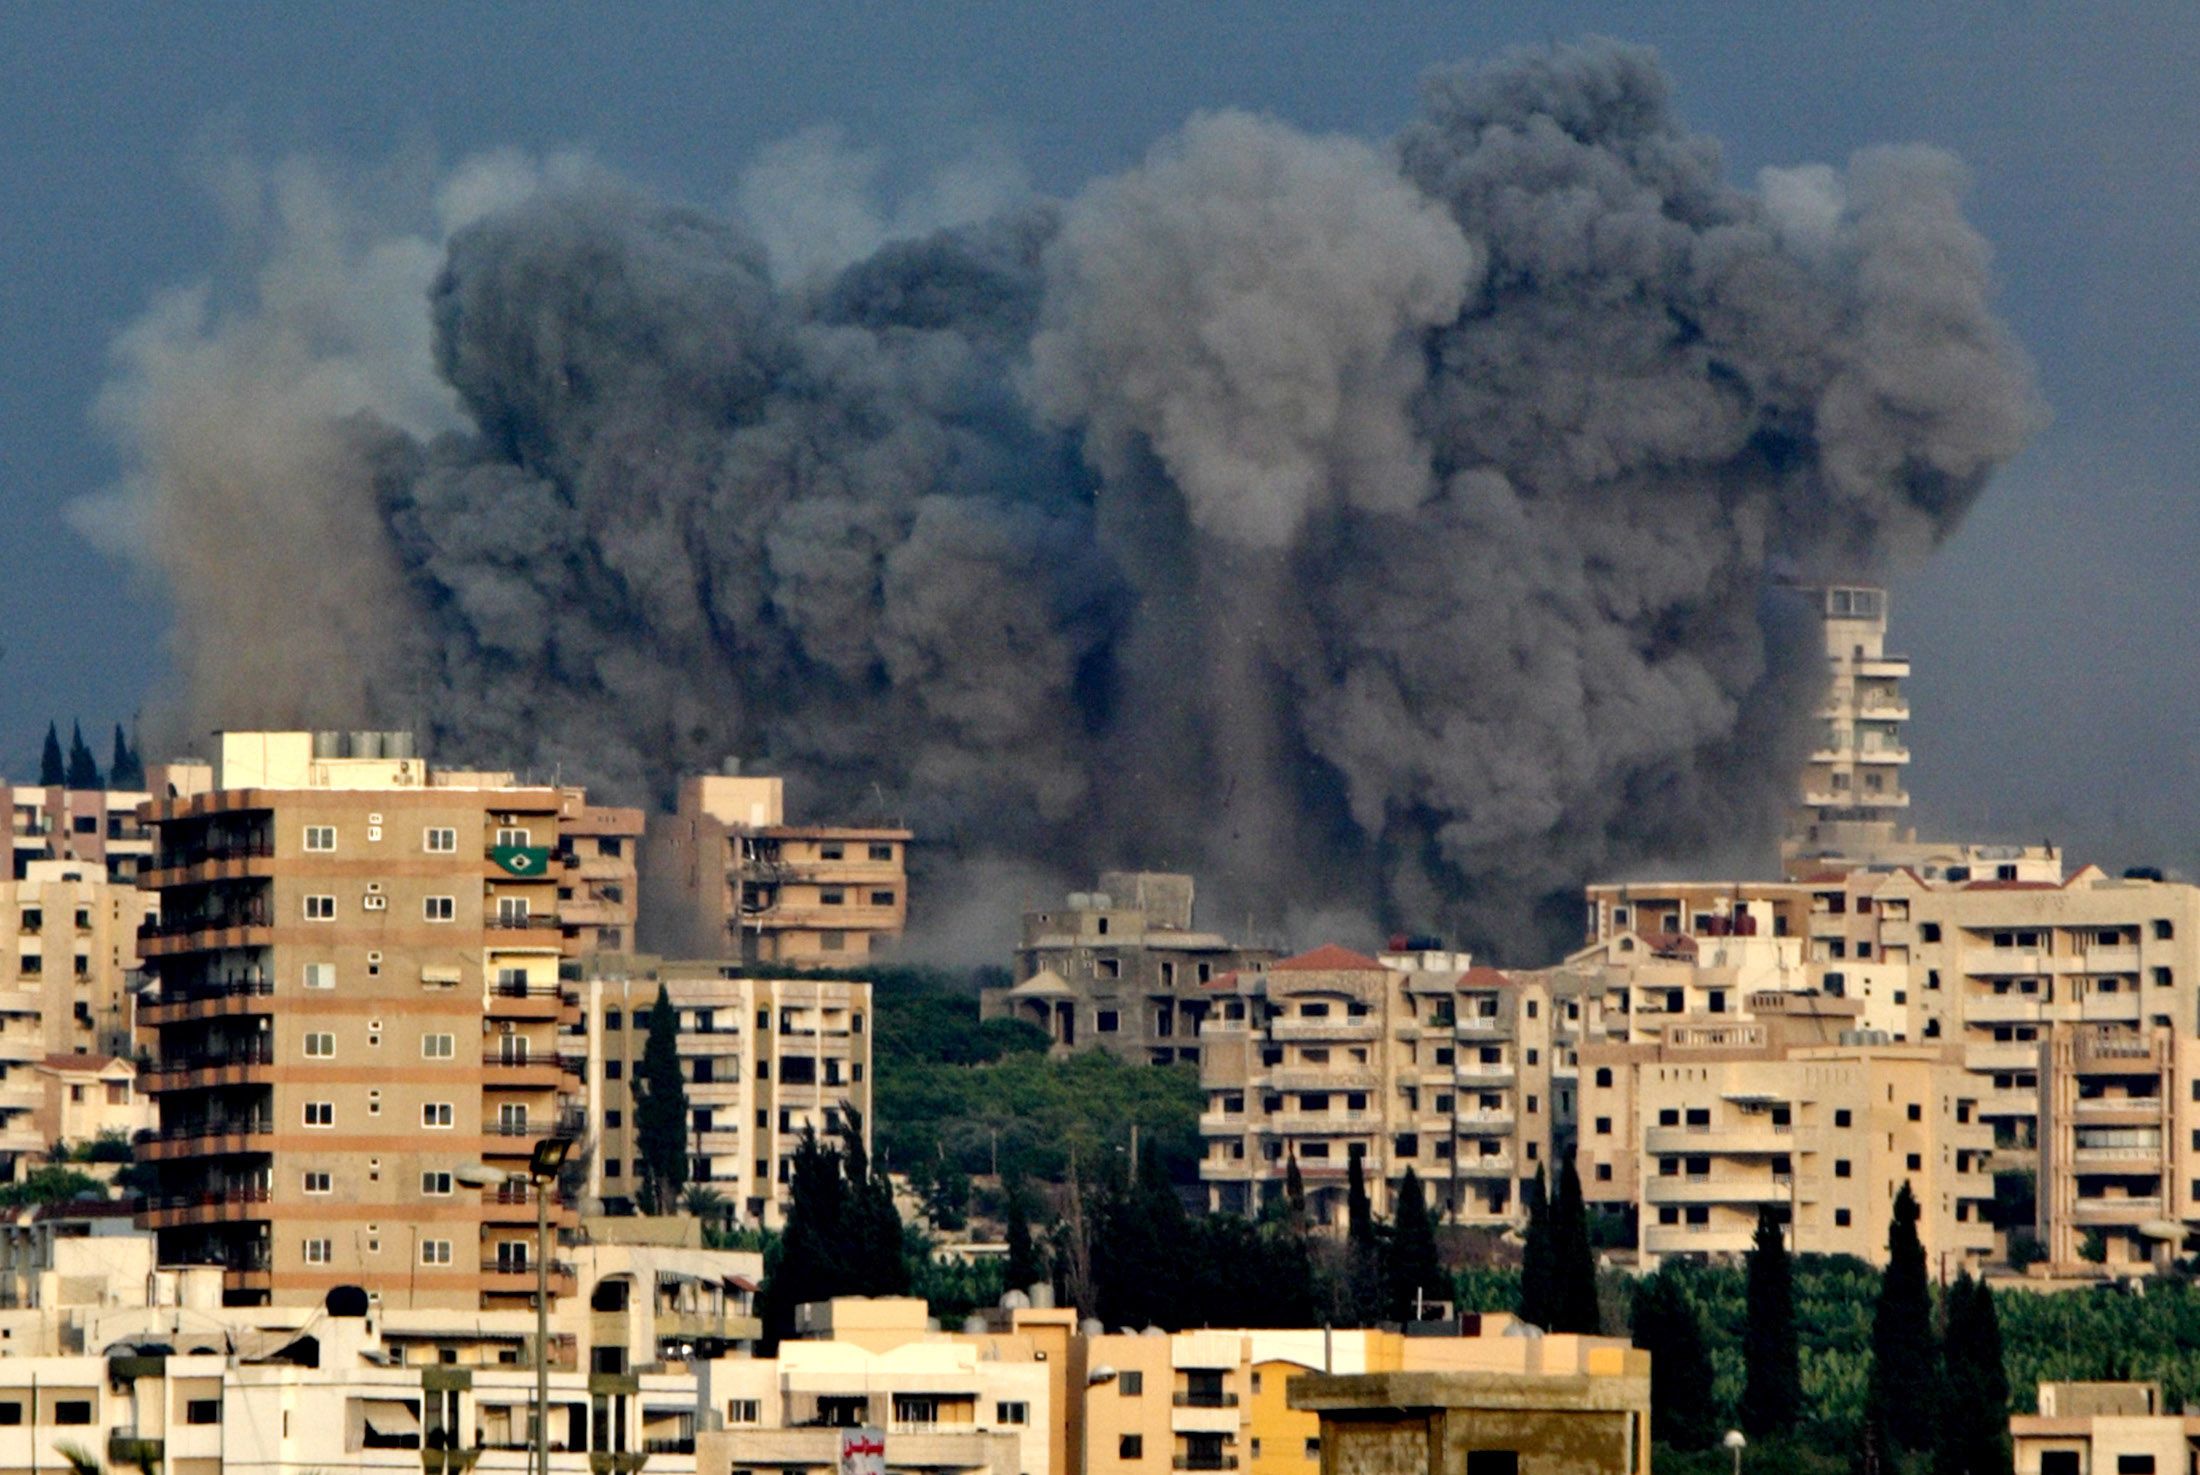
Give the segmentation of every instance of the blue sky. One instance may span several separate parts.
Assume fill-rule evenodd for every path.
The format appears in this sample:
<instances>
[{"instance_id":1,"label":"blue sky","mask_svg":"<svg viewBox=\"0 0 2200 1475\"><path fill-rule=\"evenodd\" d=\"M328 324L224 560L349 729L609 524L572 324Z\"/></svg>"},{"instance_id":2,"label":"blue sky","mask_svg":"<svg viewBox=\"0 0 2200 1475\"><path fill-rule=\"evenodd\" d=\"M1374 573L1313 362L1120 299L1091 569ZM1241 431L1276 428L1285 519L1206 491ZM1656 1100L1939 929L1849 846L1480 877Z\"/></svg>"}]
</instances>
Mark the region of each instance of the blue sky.
<instances>
[{"instance_id":1,"label":"blue sky","mask_svg":"<svg viewBox=\"0 0 2200 1475\"><path fill-rule=\"evenodd\" d=\"M62 505L112 479L117 465L91 417L112 340L160 289L220 272L228 247L205 178L209 159L301 155L365 171L406 153L450 160L488 148L579 149L669 195L718 208L759 146L825 122L913 169L979 130L1009 150L1045 192L1122 167L1198 108L1253 107L1307 127L1381 136L1407 116L1425 68L1513 45L1604 32L1659 47L1688 120L1723 140L1738 180L1765 165L1839 159L1874 142L1925 141L1954 150L1976 173L1971 216L1996 247L2005 313L2036 361L2055 422L2001 479L1944 554L1897 591L1897 642L1915 657L1918 818L1930 828L2054 833L2112 863L2200 858L2200 648L2184 628L2200 582L2200 505L2193 470L2200 243L2200 8L2187 3L1891 5L1225 4L668 6L231 4L206 8L17 3L0 12L0 522L8 555L0 592L0 770L23 775L48 717L126 721L161 678L162 601L70 531Z\"/></svg>"}]
</instances>

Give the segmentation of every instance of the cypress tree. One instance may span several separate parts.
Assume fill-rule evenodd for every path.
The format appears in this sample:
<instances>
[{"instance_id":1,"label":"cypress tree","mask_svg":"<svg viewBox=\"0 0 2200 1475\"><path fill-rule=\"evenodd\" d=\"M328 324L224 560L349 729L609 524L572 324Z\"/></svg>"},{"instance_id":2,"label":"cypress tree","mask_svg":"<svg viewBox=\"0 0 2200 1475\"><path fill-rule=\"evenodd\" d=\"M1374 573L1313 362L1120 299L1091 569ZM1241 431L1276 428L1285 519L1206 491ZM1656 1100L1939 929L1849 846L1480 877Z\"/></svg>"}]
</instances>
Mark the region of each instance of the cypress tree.
<instances>
[{"instance_id":1,"label":"cypress tree","mask_svg":"<svg viewBox=\"0 0 2200 1475\"><path fill-rule=\"evenodd\" d=\"M1554 1331L1595 1335L1601 1330L1594 1256L1589 1242L1585 1203L1573 1156L1569 1154L1562 1165L1556 1200L1550 1222L1553 1255Z\"/></svg>"},{"instance_id":2,"label":"cypress tree","mask_svg":"<svg viewBox=\"0 0 2200 1475\"><path fill-rule=\"evenodd\" d=\"M1381 1232L1376 1222L1365 1185L1363 1159L1357 1154L1350 1156L1348 1175L1348 1258L1347 1287L1352 1324L1369 1327L1391 1316L1390 1290Z\"/></svg>"},{"instance_id":3,"label":"cypress tree","mask_svg":"<svg viewBox=\"0 0 2200 1475\"><path fill-rule=\"evenodd\" d=\"M1746 1322L1743 1352L1746 1380L1741 1409L1743 1431L1754 1439L1791 1433L1800 1411L1801 1391L1791 1264L1777 1213L1768 1205L1760 1208L1753 1250L1748 1253Z\"/></svg>"},{"instance_id":4,"label":"cypress tree","mask_svg":"<svg viewBox=\"0 0 2200 1475\"><path fill-rule=\"evenodd\" d=\"M1542 1171L1540 1166L1529 1197L1520 1292L1519 1315L1523 1321L1546 1330L1553 1330L1557 1304L1555 1284L1555 1248L1552 1242L1552 1227Z\"/></svg>"},{"instance_id":5,"label":"cypress tree","mask_svg":"<svg viewBox=\"0 0 2200 1475\"><path fill-rule=\"evenodd\" d=\"M1305 1225L1307 1205L1303 1178L1294 1151L1287 1158L1286 1197L1292 1218L1301 1226Z\"/></svg>"},{"instance_id":6,"label":"cypress tree","mask_svg":"<svg viewBox=\"0 0 2200 1475\"><path fill-rule=\"evenodd\" d=\"M1406 1321L1415 1319L1426 1302L1449 1302L1453 1293L1441 1264L1434 1227L1417 1174L1409 1166L1402 1181L1391 1232L1387 1258L1391 1320Z\"/></svg>"},{"instance_id":7,"label":"cypress tree","mask_svg":"<svg viewBox=\"0 0 2200 1475\"><path fill-rule=\"evenodd\" d=\"M95 758L83 739L80 724L73 724L66 773L66 785L70 790L86 791L99 790L102 786L101 775Z\"/></svg>"},{"instance_id":8,"label":"cypress tree","mask_svg":"<svg viewBox=\"0 0 2200 1475\"><path fill-rule=\"evenodd\" d=\"M1008 1286L1013 1289L1025 1289L1046 1279L1045 1266L1031 1235L1027 1207L1027 1192L1020 1177L1011 1177L1006 1186L1006 1232L1007 1254L1006 1275Z\"/></svg>"},{"instance_id":9,"label":"cypress tree","mask_svg":"<svg viewBox=\"0 0 2200 1475\"><path fill-rule=\"evenodd\" d=\"M1967 1271L1959 1275L1945 1298L1944 1391L1934 1447L1933 1475L2012 1475L2012 1456L2008 1426L2009 1390L1992 1288L1973 1280Z\"/></svg>"},{"instance_id":10,"label":"cypress tree","mask_svg":"<svg viewBox=\"0 0 2200 1475\"><path fill-rule=\"evenodd\" d=\"M66 767L55 724L50 720L42 751L39 783L42 788L64 787L66 780Z\"/></svg>"},{"instance_id":11,"label":"cypress tree","mask_svg":"<svg viewBox=\"0 0 2200 1475\"><path fill-rule=\"evenodd\" d=\"M1703 1337L1700 1319L1674 1268L1667 1267L1637 1283L1632 1310L1632 1344L1651 1353L1651 1399L1653 1438L1678 1450L1708 1449L1718 1434L1716 1410L1712 1399L1713 1369Z\"/></svg>"},{"instance_id":12,"label":"cypress tree","mask_svg":"<svg viewBox=\"0 0 2200 1475\"><path fill-rule=\"evenodd\" d=\"M633 1108L641 1179L640 1198L644 1213L671 1213L686 1182L688 1161L688 1106L677 1048L677 1017L663 985L649 1014L644 1053L636 1073L639 1088Z\"/></svg>"},{"instance_id":13,"label":"cypress tree","mask_svg":"<svg viewBox=\"0 0 2200 1475\"><path fill-rule=\"evenodd\" d=\"M1889 1450L1913 1451L1930 1446L1940 1382L1924 1250L1916 1227L1920 1210L1906 1181L1894 1201L1888 1239L1889 1256L1874 1314L1872 1395L1884 1419Z\"/></svg>"},{"instance_id":14,"label":"cypress tree","mask_svg":"<svg viewBox=\"0 0 2200 1475\"><path fill-rule=\"evenodd\" d=\"M141 757L129 745L122 726L118 723L114 730L113 752L108 775L110 784L114 789L131 790L141 789L146 785Z\"/></svg>"}]
</instances>

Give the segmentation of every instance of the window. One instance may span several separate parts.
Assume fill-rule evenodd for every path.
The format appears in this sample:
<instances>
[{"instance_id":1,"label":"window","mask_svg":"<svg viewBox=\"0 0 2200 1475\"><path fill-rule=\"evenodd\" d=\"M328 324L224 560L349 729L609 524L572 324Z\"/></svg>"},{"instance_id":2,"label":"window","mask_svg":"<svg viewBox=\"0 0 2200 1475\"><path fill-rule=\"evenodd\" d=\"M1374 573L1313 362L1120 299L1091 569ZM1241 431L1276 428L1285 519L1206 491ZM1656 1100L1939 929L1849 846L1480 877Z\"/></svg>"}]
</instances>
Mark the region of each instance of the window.
<instances>
[{"instance_id":1,"label":"window","mask_svg":"<svg viewBox=\"0 0 2200 1475\"><path fill-rule=\"evenodd\" d=\"M820 933L820 948L824 951L843 951L846 946L845 932L828 930Z\"/></svg>"},{"instance_id":2,"label":"window","mask_svg":"<svg viewBox=\"0 0 2200 1475\"><path fill-rule=\"evenodd\" d=\"M875 890L870 893L870 906L877 908L889 908L893 906L895 893L889 890Z\"/></svg>"},{"instance_id":3,"label":"window","mask_svg":"<svg viewBox=\"0 0 2200 1475\"><path fill-rule=\"evenodd\" d=\"M1143 1458L1143 1441L1141 1435L1127 1434L1119 1436L1118 1444L1118 1458L1124 1460L1137 1460Z\"/></svg>"},{"instance_id":4,"label":"window","mask_svg":"<svg viewBox=\"0 0 2200 1475\"><path fill-rule=\"evenodd\" d=\"M421 1120L423 1128L432 1129L448 1129L454 1125L454 1109L451 1103L432 1103L423 1103L421 1110Z\"/></svg>"},{"instance_id":5,"label":"window","mask_svg":"<svg viewBox=\"0 0 2200 1475\"><path fill-rule=\"evenodd\" d=\"M307 825L304 829L303 849L308 852L333 852L337 845L337 829L333 826Z\"/></svg>"},{"instance_id":6,"label":"window","mask_svg":"<svg viewBox=\"0 0 2200 1475\"><path fill-rule=\"evenodd\" d=\"M455 899L450 896L428 896L423 900L423 914L426 921L433 922L449 922L455 918Z\"/></svg>"},{"instance_id":7,"label":"window","mask_svg":"<svg viewBox=\"0 0 2200 1475\"><path fill-rule=\"evenodd\" d=\"M1837 1109L1834 1114L1834 1125L1838 1128L1845 1128L1850 1126L1852 1121L1852 1113L1847 1109Z\"/></svg>"},{"instance_id":8,"label":"window","mask_svg":"<svg viewBox=\"0 0 2200 1475\"><path fill-rule=\"evenodd\" d=\"M623 1078L623 1062L614 1059L603 1062L603 1070L604 1078L608 1080L618 1080Z\"/></svg>"},{"instance_id":9,"label":"window","mask_svg":"<svg viewBox=\"0 0 2200 1475\"><path fill-rule=\"evenodd\" d=\"M15 1427L22 1425L22 1403L11 1401L9 1402L0 1402L0 1426Z\"/></svg>"},{"instance_id":10,"label":"window","mask_svg":"<svg viewBox=\"0 0 2200 1475\"><path fill-rule=\"evenodd\" d=\"M1602 1182L1608 1182L1613 1181L1613 1169L1610 1163L1597 1163L1595 1167L1595 1181Z\"/></svg>"},{"instance_id":11,"label":"window","mask_svg":"<svg viewBox=\"0 0 2200 1475\"><path fill-rule=\"evenodd\" d=\"M820 896L820 904L828 906L840 906L845 904L845 890L838 888L821 889Z\"/></svg>"},{"instance_id":12,"label":"window","mask_svg":"<svg viewBox=\"0 0 2200 1475\"><path fill-rule=\"evenodd\" d=\"M452 1195L454 1188L454 1179L452 1173L445 1171L422 1171L420 1189L424 1196L438 1197Z\"/></svg>"},{"instance_id":13,"label":"window","mask_svg":"<svg viewBox=\"0 0 2200 1475\"><path fill-rule=\"evenodd\" d=\"M1906 1170L1912 1172L1921 1171L1921 1155L1916 1153L1906 1154Z\"/></svg>"},{"instance_id":14,"label":"window","mask_svg":"<svg viewBox=\"0 0 2200 1475\"><path fill-rule=\"evenodd\" d=\"M457 832L455 828L443 827L430 827L425 830L423 836L423 847L426 852L441 854L455 853L457 849Z\"/></svg>"},{"instance_id":15,"label":"window","mask_svg":"<svg viewBox=\"0 0 2200 1475\"><path fill-rule=\"evenodd\" d=\"M212 1425L221 1423L221 1399L194 1399L186 1401L184 1423L191 1425Z\"/></svg>"},{"instance_id":16,"label":"window","mask_svg":"<svg viewBox=\"0 0 2200 1475\"><path fill-rule=\"evenodd\" d=\"M1097 1012L1096 1025L1097 1030L1102 1033L1113 1033L1119 1030L1119 1015L1117 1010L1102 1010Z\"/></svg>"},{"instance_id":17,"label":"window","mask_svg":"<svg viewBox=\"0 0 2200 1475\"><path fill-rule=\"evenodd\" d=\"M1595 1085L1600 1088L1610 1088L1613 1083L1613 1073L1609 1067L1599 1067L1594 1074Z\"/></svg>"},{"instance_id":18,"label":"window","mask_svg":"<svg viewBox=\"0 0 2200 1475\"><path fill-rule=\"evenodd\" d=\"M429 1033L422 1036L422 1057L428 1059L451 1059L455 1057L455 1035L448 1033Z\"/></svg>"},{"instance_id":19,"label":"window","mask_svg":"<svg viewBox=\"0 0 2200 1475\"><path fill-rule=\"evenodd\" d=\"M1837 1159L1834 1165L1836 1178L1845 1179L1851 1177L1851 1164L1849 1160L1843 1159Z\"/></svg>"},{"instance_id":20,"label":"window","mask_svg":"<svg viewBox=\"0 0 2200 1475\"><path fill-rule=\"evenodd\" d=\"M761 1422L761 1413L760 1400L746 1399L728 1400L726 1420L729 1424L757 1424Z\"/></svg>"},{"instance_id":21,"label":"window","mask_svg":"<svg viewBox=\"0 0 2200 1475\"><path fill-rule=\"evenodd\" d=\"M1835 1212L1834 1221L1837 1227L1849 1227L1851 1223L1851 1211L1846 1208L1837 1208Z\"/></svg>"},{"instance_id":22,"label":"window","mask_svg":"<svg viewBox=\"0 0 2200 1475\"><path fill-rule=\"evenodd\" d=\"M1141 1396L1143 1391L1143 1373L1137 1369L1121 1372L1118 1379L1118 1391L1120 1396Z\"/></svg>"},{"instance_id":23,"label":"window","mask_svg":"<svg viewBox=\"0 0 2200 1475\"><path fill-rule=\"evenodd\" d=\"M500 827L496 833L496 845L501 848L526 848L532 845L531 835L529 829L517 827Z\"/></svg>"},{"instance_id":24,"label":"window","mask_svg":"<svg viewBox=\"0 0 2200 1475\"><path fill-rule=\"evenodd\" d=\"M1466 1475L1518 1475L1519 1459L1517 1452L1509 1450L1469 1450L1466 1457Z\"/></svg>"},{"instance_id":25,"label":"window","mask_svg":"<svg viewBox=\"0 0 2200 1475\"><path fill-rule=\"evenodd\" d=\"M1304 1452L1307 1459L1318 1459L1320 1452L1320 1441L1318 1437L1309 1437L1304 1442Z\"/></svg>"},{"instance_id":26,"label":"window","mask_svg":"<svg viewBox=\"0 0 2200 1475\"><path fill-rule=\"evenodd\" d=\"M623 1112L618 1109L608 1109L603 1112L603 1126L608 1130L620 1130L623 1125Z\"/></svg>"},{"instance_id":27,"label":"window","mask_svg":"<svg viewBox=\"0 0 2200 1475\"><path fill-rule=\"evenodd\" d=\"M325 1171L307 1171L302 1174L302 1191L309 1195L326 1195L332 1193L332 1174Z\"/></svg>"},{"instance_id":28,"label":"window","mask_svg":"<svg viewBox=\"0 0 2200 1475\"><path fill-rule=\"evenodd\" d=\"M1612 1128L1611 1118L1607 1117L1597 1117L1595 1121L1595 1134L1600 1135L1610 1135Z\"/></svg>"},{"instance_id":29,"label":"window","mask_svg":"<svg viewBox=\"0 0 2200 1475\"><path fill-rule=\"evenodd\" d=\"M305 919L309 921L334 920L336 913L336 900L333 895L321 894L314 894L303 897Z\"/></svg>"},{"instance_id":30,"label":"window","mask_svg":"<svg viewBox=\"0 0 2200 1475\"><path fill-rule=\"evenodd\" d=\"M440 1265L448 1265L452 1263L452 1241L440 1239L425 1239L420 1242L420 1263L427 1266Z\"/></svg>"},{"instance_id":31,"label":"window","mask_svg":"<svg viewBox=\"0 0 2200 1475\"><path fill-rule=\"evenodd\" d=\"M524 927L528 925L531 910L529 898L525 896L501 895L496 898L496 915L499 926Z\"/></svg>"},{"instance_id":32,"label":"window","mask_svg":"<svg viewBox=\"0 0 2200 1475\"><path fill-rule=\"evenodd\" d=\"M890 843L871 843L868 848L868 859L874 862L891 862L894 858L894 849Z\"/></svg>"},{"instance_id":33,"label":"window","mask_svg":"<svg viewBox=\"0 0 2200 1475\"><path fill-rule=\"evenodd\" d=\"M2154 1475L2155 1461L2153 1454L2137 1453L2119 1453L2116 1462L2117 1475Z\"/></svg>"},{"instance_id":34,"label":"window","mask_svg":"<svg viewBox=\"0 0 2200 1475\"><path fill-rule=\"evenodd\" d=\"M306 1264L327 1264L332 1262L332 1242L324 1237L303 1240L303 1257Z\"/></svg>"},{"instance_id":35,"label":"window","mask_svg":"<svg viewBox=\"0 0 2200 1475\"><path fill-rule=\"evenodd\" d=\"M335 1054L335 1035L331 1032L311 1031L304 1034L304 1053L307 1059L326 1059L333 1058Z\"/></svg>"},{"instance_id":36,"label":"window","mask_svg":"<svg viewBox=\"0 0 2200 1475\"><path fill-rule=\"evenodd\" d=\"M1908 1103L1907 1108L1907 1121L1918 1122L1922 1120L1922 1109L1920 1103Z\"/></svg>"},{"instance_id":37,"label":"window","mask_svg":"<svg viewBox=\"0 0 2200 1475\"><path fill-rule=\"evenodd\" d=\"M336 970L332 963L306 963L303 970L303 987L310 989L334 989L336 981Z\"/></svg>"},{"instance_id":38,"label":"window","mask_svg":"<svg viewBox=\"0 0 2200 1475\"><path fill-rule=\"evenodd\" d=\"M92 1421L92 1403L88 1400L66 1399L56 1402L53 1422L57 1425L89 1425ZM2146 1468L2151 1472L2152 1464L2150 1457Z\"/></svg>"},{"instance_id":39,"label":"window","mask_svg":"<svg viewBox=\"0 0 2200 1475\"><path fill-rule=\"evenodd\" d=\"M334 1109L333 1102L323 1101L308 1101L303 1105L303 1126L310 1128L328 1128L334 1126Z\"/></svg>"}]
</instances>

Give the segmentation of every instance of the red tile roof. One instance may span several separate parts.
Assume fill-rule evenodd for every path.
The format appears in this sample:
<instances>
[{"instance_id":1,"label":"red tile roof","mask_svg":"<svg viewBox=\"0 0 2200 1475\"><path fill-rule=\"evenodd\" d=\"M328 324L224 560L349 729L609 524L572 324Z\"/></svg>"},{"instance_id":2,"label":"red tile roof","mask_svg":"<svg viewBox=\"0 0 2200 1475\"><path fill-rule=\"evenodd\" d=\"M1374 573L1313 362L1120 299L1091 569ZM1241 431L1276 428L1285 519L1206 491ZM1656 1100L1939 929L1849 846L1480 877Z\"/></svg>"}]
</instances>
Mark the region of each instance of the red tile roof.
<instances>
[{"instance_id":1,"label":"red tile roof","mask_svg":"<svg viewBox=\"0 0 2200 1475\"><path fill-rule=\"evenodd\" d=\"M1379 961L1334 944L1326 944L1311 951L1270 965L1270 971L1379 972L1384 968Z\"/></svg>"},{"instance_id":2,"label":"red tile roof","mask_svg":"<svg viewBox=\"0 0 2200 1475\"><path fill-rule=\"evenodd\" d=\"M1485 965L1473 965L1460 976L1458 987L1509 987L1513 982L1509 975L1495 968Z\"/></svg>"}]
</instances>

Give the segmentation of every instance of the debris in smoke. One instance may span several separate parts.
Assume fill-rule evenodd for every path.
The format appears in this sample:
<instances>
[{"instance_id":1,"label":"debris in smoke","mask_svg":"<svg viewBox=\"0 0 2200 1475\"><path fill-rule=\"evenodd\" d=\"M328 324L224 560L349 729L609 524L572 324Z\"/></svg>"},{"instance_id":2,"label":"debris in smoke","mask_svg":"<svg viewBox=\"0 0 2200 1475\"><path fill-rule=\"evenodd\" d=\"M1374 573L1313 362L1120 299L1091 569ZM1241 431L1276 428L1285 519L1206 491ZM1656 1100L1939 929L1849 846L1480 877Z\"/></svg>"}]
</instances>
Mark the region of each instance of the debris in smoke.
<instances>
[{"instance_id":1,"label":"debris in smoke","mask_svg":"<svg viewBox=\"0 0 2200 1475\"><path fill-rule=\"evenodd\" d=\"M1961 216L1961 167L1931 149L1886 149L1730 184L1715 143L1681 126L1650 52L1594 41L1437 73L1419 115L1387 149L1229 112L1194 119L1137 166L1060 202L1028 201L843 262L891 213L839 216L808 252L576 169L489 191L470 222L331 252L280 241L257 295L241 307L163 304L124 340L113 393L139 555L171 580L186 687L173 698L179 726L290 719L333 727L425 718L438 744L643 795L734 750L809 782L823 806L881 793L952 854L1068 875L1143 863L1193 870L1225 911L1425 920L1499 954L1538 951L1545 903L1593 872L1774 832L1821 681L1806 613L1778 593L1772 569L1863 578L1927 554L2040 421L2027 363L1991 310L1988 250ZM813 140L752 183L838 163ZM304 326L399 321L404 331L304 332ZM365 630L395 632L387 656L362 653ZM453 412L423 423L422 386Z\"/></svg>"}]
</instances>

